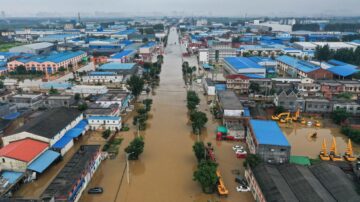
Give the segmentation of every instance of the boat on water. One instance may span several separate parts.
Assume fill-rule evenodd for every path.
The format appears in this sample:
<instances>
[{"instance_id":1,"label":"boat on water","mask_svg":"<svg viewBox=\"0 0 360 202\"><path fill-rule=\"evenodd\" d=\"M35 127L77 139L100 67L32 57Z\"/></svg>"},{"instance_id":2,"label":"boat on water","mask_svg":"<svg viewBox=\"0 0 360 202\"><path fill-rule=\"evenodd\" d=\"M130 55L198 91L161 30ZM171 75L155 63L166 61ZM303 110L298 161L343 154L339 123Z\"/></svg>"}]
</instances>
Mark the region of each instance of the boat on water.
<instances>
[{"instance_id":1,"label":"boat on water","mask_svg":"<svg viewBox=\"0 0 360 202\"><path fill-rule=\"evenodd\" d=\"M319 156L321 160L328 161L330 160L330 156L328 155L327 150L326 142L325 138L323 139L322 148L320 152Z\"/></svg>"},{"instance_id":2,"label":"boat on water","mask_svg":"<svg viewBox=\"0 0 360 202\"><path fill-rule=\"evenodd\" d=\"M353 152L352 144L350 139L348 139L348 142L345 154L344 155L344 159L351 162L358 160L356 159L358 158L354 157Z\"/></svg>"},{"instance_id":3,"label":"boat on water","mask_svg":"<svg viewBox=\"0 0 360 202\"><path fill-rule=\"evenodd\" d=\"M335 138L333 136L332 140L332 144L330 148L330 152L329 155L331 160L334 161L343 161L343 158L338 154L336 142Z\"/></svg>"}]
</instances>

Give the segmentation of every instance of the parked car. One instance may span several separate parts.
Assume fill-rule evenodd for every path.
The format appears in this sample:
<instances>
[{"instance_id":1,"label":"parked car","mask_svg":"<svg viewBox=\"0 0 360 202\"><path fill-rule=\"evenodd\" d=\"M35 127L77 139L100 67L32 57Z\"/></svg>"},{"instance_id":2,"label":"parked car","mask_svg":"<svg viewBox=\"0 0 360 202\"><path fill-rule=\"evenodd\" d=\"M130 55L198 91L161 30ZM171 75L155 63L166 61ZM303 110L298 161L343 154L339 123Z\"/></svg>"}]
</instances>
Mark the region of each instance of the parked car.
<instances>
[{"instance_id":1,"label":"parked car","mask_svg":"<svg viewBox=\"0 0 360 202\"><path fill-rule=\"evenodd\" d=\"M240 149L241 150L245 149L243 147L243 146L238 145L235 145L231 148L235 151Z\"/></svg>"},{"instance_id":2,"label":"parked car","mask_svg":"<svg viewBox=\"0 0 360 202\"><path fill-rule=\"evenodd\" d=\"M248 186L248 184L244 177L243 177L239 175L235 177L235 182L239 183L239 184L244 186Z\"/></svg>"},{"instance_id":3,"label":"parked car","mask_svg":"<svg viewBox=\"0 0 360 202\"><path fill-rule=\"evenodd\" d=\"M103 188L101 187L93 187L95 188L91 188L88 190L88 194L99 194L103 193Z\"/></svg>"},{"instance_id":4,"label":"parked car","mask_svg":"<svg viewBox=\"0 0 360 202\"><path fill-rule=\"evenodd\" d=\"M250 191L250 187L241 185L236 187L237 192L249 192Z\"/></svg>"}]
</instances>

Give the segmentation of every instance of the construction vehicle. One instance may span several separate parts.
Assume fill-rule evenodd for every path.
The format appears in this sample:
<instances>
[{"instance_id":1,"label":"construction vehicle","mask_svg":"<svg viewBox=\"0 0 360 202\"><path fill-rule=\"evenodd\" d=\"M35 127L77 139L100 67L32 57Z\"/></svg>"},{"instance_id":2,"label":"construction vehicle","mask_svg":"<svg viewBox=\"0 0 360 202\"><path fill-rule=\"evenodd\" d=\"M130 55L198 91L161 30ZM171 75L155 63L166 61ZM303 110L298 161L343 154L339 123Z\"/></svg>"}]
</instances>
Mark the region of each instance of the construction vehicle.
<instances>
[{"instance_id":1,"label":"construction vehicle","mask_svg":"<svg viewBox=\"0 0 360 202\"><path fill-rule=\"evenodd\" d=\"M343 161L343 158L339 155L337 150L336 141L334 137L333 136L332 142L332 146L331 144L329 155L331 160L334 161Z\"/></svg>"},{"instance_id":2,"label":"construction vehicle","mask_svg":"<svg viewBox=\"0 0 360 202\"><path fill-rule=\"evenodd\" d=\"M293 121L300 121L301 120L300 113L300 108L297 108L296 112L295 112L293 117L292 118Z\"/></svg>"},{"instance_id":3,"label":"construction vehicle","mask_svg":"<svg viewBox=\"0 0 360 202\"><path fill-rule=\"evenodd\" d=\"M320 121L316 120L314 124L316 127L320 127L321 125Z\"/></svg>"},{"instance_id":4,"label":"construction vehicle","mask_svg":"<svg viewBox=\"0 0 360 202\"><path fill-rule=\"evenodd\" d=\"M217 187L219 195L222 196L226 196L230 193L229 192L226 188L224 184L219 170L218 171L217 169L216 174L218 178L218 183Z\"/></svg>"},{"instance_id":5,"label":"construction vehicle","mask_svg":"<svg viewBox=\"0 0 360 202\"><path fill-rule=\"evenodd\" d=\"M285 113L281 113L277 115L273 115L272 118L272 120L278 121L284 116L288 117L286 118L290 117L290 112L283 112Z\"/></svg>"},{"instance_id":6,"label":"construction vehicle","mask_svg":"<svg viewBox=\"0 0 360 202\"><path fill-rule=\"evenodd\" d=\"M325 138L323 139L322 148L319 155L320 159L325 161L329 161L330 159L330 157L327 153L327 149L326 142Z\"/></svg>"},{"instance_id":7,"label":"construction vehicle","mask_svg":"<svg viewBox=\"0 0 360 202\"><path fill-rule=\"evenodd\" d=\"M357 160L356 157L353 156L353 150L351 142L351 141L349 138L346 151L344 156L345 160L352 162Z\"/></svg>"}]
</instances>

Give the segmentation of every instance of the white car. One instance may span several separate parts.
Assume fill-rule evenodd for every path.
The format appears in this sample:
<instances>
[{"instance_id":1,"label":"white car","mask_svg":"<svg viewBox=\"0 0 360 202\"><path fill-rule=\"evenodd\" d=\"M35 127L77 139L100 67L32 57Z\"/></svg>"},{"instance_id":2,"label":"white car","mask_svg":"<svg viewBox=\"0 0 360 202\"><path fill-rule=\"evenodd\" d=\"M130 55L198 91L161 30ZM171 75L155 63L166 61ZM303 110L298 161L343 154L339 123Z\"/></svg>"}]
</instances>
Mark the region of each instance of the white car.
<instances>
[{"instance_id":1,"label":"white car","mask_svg":"<svg viewBox=\"0 0 360 202\"><path fill-rule=\"evenodd\" d=\"M245 149L243 147L243 146L238 145L235 145L231 148L235 151L240 149L241 150Z\"/></svg>"},{"instance_id":2,"label":"white car","mask_svg":"<svg viewBox=\"0 0 360 202\"><path fill-rule=\"evenodd\" d=\"M235 152L235 154L247 154L247 152L245 150L241 149L237 149Z\"/></svg>"},{"instance_id":3,"label":"white car","mask_svg":"<svg viewBox=\"0 0 360 202\"><path fill-rule=\"evenodd\" d=\"M236 187L237 192L249 192L250 191L250 187L241 185Z\"/></svg>"}]
</instances>

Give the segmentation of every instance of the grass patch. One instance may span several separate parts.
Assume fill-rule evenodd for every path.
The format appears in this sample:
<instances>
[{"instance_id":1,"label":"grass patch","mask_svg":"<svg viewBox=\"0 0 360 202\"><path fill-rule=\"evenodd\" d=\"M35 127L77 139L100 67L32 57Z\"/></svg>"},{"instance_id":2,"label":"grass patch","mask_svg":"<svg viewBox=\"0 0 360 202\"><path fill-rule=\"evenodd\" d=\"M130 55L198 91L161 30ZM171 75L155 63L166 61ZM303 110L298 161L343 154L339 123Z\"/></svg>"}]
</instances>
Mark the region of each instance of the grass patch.
<instances>
[{"instance_id":1,"label":"grass patch","mask_svg":"<svg viewBox=\"0 0 360 202\"><path fill-rule=\"evenodd\" d=\"M0 43L0 52L8 52L10 48L12 48L18 46L23 45L23 43L16 42L13 42L9 43Z\"/></svg>"}]
</instances>

